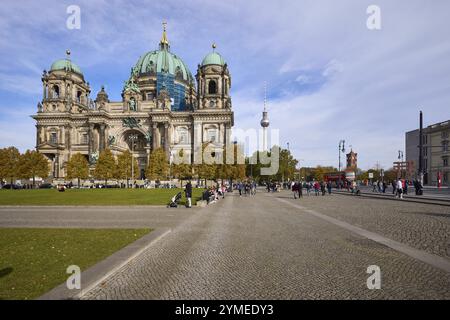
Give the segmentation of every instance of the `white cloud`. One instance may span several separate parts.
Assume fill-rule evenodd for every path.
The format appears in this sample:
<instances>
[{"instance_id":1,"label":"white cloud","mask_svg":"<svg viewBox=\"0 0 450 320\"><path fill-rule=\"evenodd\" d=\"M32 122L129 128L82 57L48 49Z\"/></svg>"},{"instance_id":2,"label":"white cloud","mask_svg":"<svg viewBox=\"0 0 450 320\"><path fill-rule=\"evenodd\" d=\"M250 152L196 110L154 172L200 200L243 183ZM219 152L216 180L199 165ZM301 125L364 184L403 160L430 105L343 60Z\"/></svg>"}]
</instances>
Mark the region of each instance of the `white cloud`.
<instances>
[{"instance_id":1,"label":"white cloud","mask_svg":"<svg viewBox=\"0 0 450 320\"><path fill-rule=\"evenodd\" d=\"M450 9L450 3L442 1L427 3L422 0L378 1L382 15L382 31L369 31L366 27L368 1L338 1L331 0L311 1L240 1L236 0L217 2L194 0L184 3L172 1L114 1L78 1L82 11L82 29L73 33L65 29L65 2L9 2L3 5L0 23L0 58L10 63L0 66L0 88L9 92L0 92L0 99L14 91L30 95L37 100L41 93L39 70L46 68L53 60L62 56L66 48L72 49L74 59L85 72L88 82L92 77L101 82L92 86L108 83L110 96L120 98L120 92L110 92L122 84L139 55L156 47L161 33L161 21L167 19L172 50L183 58L195 74L196 65L209 50L211 41L217 42L219 51L229 64L233 79L232 89L236 126L258 128L263 106L263 82L268 81L270 126L280 128L283 143L290 142L291 150L308 164L337 164L337 142L345 138L359 154L360 166L366 168L379 161L387 168L396 158L396 151L403 148L405 131L416 128L419 108L424 110L427 124L449 119L450 90L450 40L445 31L450 29L447 13ZM34 125L23 133L31 146L34 142Z\"/></svg>"},{"instance_id":2,"label":"white cloud","mask_svg":"<svg viewBox=\"0 0 450 320\"><path fill-rule=\"evenodd\" d=\"M303 84L307 84L312 82L313 81L311 77L307 75L303 74L301 74L294 80L297 82L301 85Z\"/></svg>"}]
</instances>

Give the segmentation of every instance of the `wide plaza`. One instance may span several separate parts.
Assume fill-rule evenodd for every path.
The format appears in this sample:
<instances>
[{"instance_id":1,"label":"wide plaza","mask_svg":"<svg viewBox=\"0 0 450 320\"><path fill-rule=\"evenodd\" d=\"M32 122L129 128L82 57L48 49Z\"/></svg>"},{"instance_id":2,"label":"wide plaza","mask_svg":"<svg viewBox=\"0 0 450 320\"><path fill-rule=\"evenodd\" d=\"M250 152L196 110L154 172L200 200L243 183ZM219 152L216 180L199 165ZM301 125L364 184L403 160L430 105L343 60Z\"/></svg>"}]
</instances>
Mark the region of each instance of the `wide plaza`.
<instances>
[{"instance_id":1,"label":"wide plaza","mask_svg":"<svg viewBox=\"0 0 450 320\"><path fill-rule=\"evenodd\" d=\"M186 209L182 207L171 209L160 206L32 207L0 207L0 228L150 228L156 230L168 230L157 242L150 244L138 255L80 297L82 299L450 299L450 215L449 206L334 194L322 197L310 196L295 200L289 190L271 194L259 189L256 195L239 197L236 192L204 208ZM381 269L381 289L368 289L368 267L376 265Z\"/></svg>"}]
</instances>

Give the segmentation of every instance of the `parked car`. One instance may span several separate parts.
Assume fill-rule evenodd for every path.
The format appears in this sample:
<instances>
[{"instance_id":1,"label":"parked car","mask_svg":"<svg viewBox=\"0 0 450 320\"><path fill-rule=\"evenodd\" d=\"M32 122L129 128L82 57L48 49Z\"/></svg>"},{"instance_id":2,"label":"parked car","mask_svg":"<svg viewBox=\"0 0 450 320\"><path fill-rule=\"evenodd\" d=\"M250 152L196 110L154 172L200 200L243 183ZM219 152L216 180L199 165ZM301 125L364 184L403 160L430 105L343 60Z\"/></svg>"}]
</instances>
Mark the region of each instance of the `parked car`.
<instances>
[{"instance_id":1,"label":"parked car","mask_svg":"<svg viewBox=\"0 0 450 320\"><path fill-rule=\"evenodd\" d=\"M39 188L40 189L49 189L53 188L53 185L50 183L44 183L40 185Z\"/></svg>"},{"instance_id":2,"label":"parked car","mask_svg":"<svg viewBox=\"0 0 450 320\"><path fill-rule=\"evenodd\" d=\"M22 186L15 184L6 184L1 188L6 189L14 189L14 190L18 189L22 189Z\"/></svg>"}]
</instances>

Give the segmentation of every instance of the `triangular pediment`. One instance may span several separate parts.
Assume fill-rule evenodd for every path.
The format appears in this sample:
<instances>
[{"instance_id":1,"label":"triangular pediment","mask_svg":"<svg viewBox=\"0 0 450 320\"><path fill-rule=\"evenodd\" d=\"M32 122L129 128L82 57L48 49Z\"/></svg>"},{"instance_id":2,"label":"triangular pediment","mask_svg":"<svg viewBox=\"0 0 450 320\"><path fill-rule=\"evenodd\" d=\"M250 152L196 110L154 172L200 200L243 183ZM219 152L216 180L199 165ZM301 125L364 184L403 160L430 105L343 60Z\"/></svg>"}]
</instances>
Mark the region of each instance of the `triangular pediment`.
<instances>
[{"instance_id":1,"label":"triangular pediment","mask_svg":"<svg viewBox=\"0 0 450 320\"><path fill-rule=\"evenodd\" d=\"M45 142L41 144L37 147L37 149L42 150L46 150L65 149L61 147L60 148L57 144L53 144L49 142Z\"/></svg>"}]
</instances>

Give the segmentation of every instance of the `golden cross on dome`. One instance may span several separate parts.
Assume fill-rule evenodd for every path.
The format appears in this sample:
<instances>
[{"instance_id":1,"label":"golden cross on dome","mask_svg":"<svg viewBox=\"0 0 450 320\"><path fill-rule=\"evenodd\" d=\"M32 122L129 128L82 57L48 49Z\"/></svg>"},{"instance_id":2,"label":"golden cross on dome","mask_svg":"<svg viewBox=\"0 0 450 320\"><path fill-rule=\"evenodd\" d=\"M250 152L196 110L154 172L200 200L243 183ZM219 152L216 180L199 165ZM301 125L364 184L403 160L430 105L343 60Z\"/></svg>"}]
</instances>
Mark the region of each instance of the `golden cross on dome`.
<instances>
[{"instance_id":1,"label":"golden cross on dome","mask_svg":"<svg viewBox=\"0 0 450 320\"><path fill-rule=\"evenodd\" d=\"M169 43L166 32L167 21L163 21L162 26L163 24L163 34L160 43L160 48L163 49L168 49Z\"/></svg>"}]
</instances>

